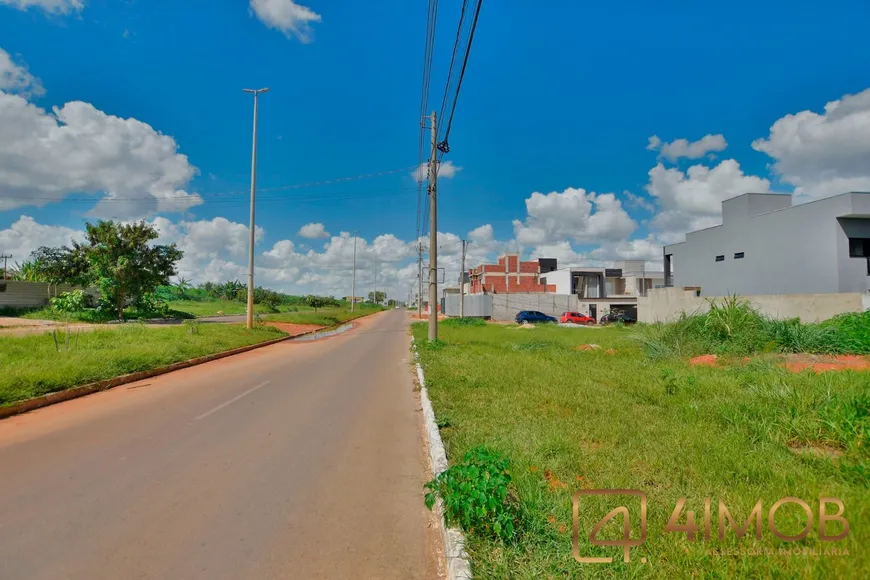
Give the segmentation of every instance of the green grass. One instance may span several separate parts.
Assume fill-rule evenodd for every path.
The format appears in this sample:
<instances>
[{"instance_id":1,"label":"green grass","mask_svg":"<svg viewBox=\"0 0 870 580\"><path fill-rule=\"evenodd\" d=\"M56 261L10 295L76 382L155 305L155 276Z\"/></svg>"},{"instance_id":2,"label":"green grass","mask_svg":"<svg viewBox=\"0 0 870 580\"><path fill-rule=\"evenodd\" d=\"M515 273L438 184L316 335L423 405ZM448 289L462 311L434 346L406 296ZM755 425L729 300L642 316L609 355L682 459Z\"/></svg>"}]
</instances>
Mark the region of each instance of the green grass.
<instances>
[{"instance_id":1,"label":"green grass","mask_svg":"<svg viewBox=\"0 0 870 580\"><path fill-rule=\"evenodd\" d=\"M265 321L276 322L286 322L298 324L308 324L324 326L329 326L345 322L370 314L384 310L381 307L372 305L362 304L357 304L352 313L348 307L332 307L320 308L317 312L309 310L269 315L265 317Z\"/></svg>"},{"instance_id":2,"label":"green grass","mask_svg":"<svg viewBox=\"0 0 870 580\"><path fill-rule=\"evenodd\" d=\"M639 325L635 336L652 358L676 358L710 354L740 356L768 352L839 354L870 354L870 312L842 314L822 323L802 323L798 319L780 320L765 317L744 300L733 296L710 302L710 311L699 314L683 314L674 322Z\"/></svg>"},{"instance_id":3,"label":"green grass","mask_svg":"<svg viewBox=\"0 0 870 580\"><path fill-rule=\"evenodd\" d=\"M0 337L0 406L73 387L130 373L147 370L194 358L273 339L284 335L270 326L249 331L240 326L217 324L172 326L153 328L134 323L117 328L72 334L70 338L70 350L66 350L65 333L58 331L59 353L51 333L21 337Z\"/></svg>"},{"instance_id":4,"label":"green grass","mask_svg":"<svg viewBox=\"0 0 870 580\"><path fill-rule=\"evenodd\" d=\"M174 300L169 303L170 307L177 311L186 312L198 317L214 316L221 312L226 315L232 315L245 314L247 306L245 302L226 300L200 301L186 300ZM263 314L275 312L265 305L255 304L255 312Z\"/></svg>"},{"instance_id":5,"label":"green grass","mask_svg":"<svg viewBox=\"0 0 870 580\"><path fill-rule=\"evenodd\" d=\"M50 320L66 322L100 324L117 320L116 313L109 311L101 311L95 308L89 308L75 312L63 312L49 307L35 308L7 308L0 309L0 316L37 320ZM170 309L166 311L165 316L154 312L141 313L134 308L125 308L125 319L130 320L160 318L192 318L193 316L187 312Z\"/></svg>"},{"instance_id":6,"label":"green grass","mask_svg":"<svg viewBox=\"0 0 870 580\"><path fill-rule=\"evenodd\" d=\"M523 506L522 534L511 544L470 534L467 543L476 578L852 578L870 576L870 373L790 374L763 361L732 369L692 368L677 359L650 360L629 329L567 329L543 326L528 330L496 325L483 327L442 325L438 344L427 346L425 324L413 325L430 393L451 463L480 445L511 458L514 490ZM581 555L614 557L612 564L580 564L571 557L572 493L582 488L644 490L649 500L649 539L631 550L631 563L622 563L621 548L590 546L585 536L596 522L617 505L629 505L634 538L638 536L638 503L626 499L584 498L580 505ZM848 548L850 555L839 557L772 556L707 556L707 548L751 548L756 545L750 534L738 541L730 530L724 543L717 542L717 501L724 501L740 525L760 498L764 508L762 547ZM797 496L814 508L814 526L807 539L789 545L774 538L767 528L767 512L774 502L785 496ZM688 542L685 534L662 532L678 499L684 496L703 531L703 498L712 498L712 540ZM822 545L818 539L818 499L822 495L842 498L852 531L845 541ZM784 533L797 533L794 505L777 512L777 522ZM598 537L619 538L612 521ZM571 347L586 343L599 344L601 350L577 351Z\"/></svg>"}]
</instances>

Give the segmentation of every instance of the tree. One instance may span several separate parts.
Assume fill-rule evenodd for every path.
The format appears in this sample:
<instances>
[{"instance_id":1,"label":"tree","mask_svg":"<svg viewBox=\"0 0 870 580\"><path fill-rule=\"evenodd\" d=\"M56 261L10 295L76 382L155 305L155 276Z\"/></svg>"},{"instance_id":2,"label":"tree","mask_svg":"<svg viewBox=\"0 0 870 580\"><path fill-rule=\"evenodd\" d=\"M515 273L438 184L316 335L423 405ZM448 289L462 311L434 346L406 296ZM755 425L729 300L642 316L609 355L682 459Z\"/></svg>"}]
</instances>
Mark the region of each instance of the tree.
<instances>
[{"instance_id":1,"label":"tree","mask_svg":"<svg viewBox=\"0 0 870 580\"><path fill-rule=\"evenodd\" d=\"M305 297L305 304L315 309L315 312L317 312L318 308L328 306L332 300L328 298L313 295L309 295Z\"/></svg>"},{"instance_id":2,"label":"tree","mask_svg":"<svg viewBox=\"0 0 870 580\"><path fill-rule=\"evenodd\" d=\"M87 247L74 243L72 248L66 246L56 247L49 247L43 246L31 253L30 261L33 265L35 278L53 284L87 285L91 280L90 267L87 256Z\"/></svg>"},{"instance_id":3,"label":"tree","mask_svg":"<svg viewBox=\"0 0 870 580\"><path fill-rule=\"evenodd\" d=\"M174 245L148 245L158 237L157 229L143 221L131 224L122 224L111 221L99 221L95 224L86 223L87 246L83 246L90 268L90 273L101 292L103 301L110 304L116 311L119 319L123 319L123 312L126 300L131 298L138 302L144 295L154 292L158 286L168 284L171 277L177 274L175 264L184 254Z\"/></svg>"},{"instance_id":4,"label":"tree","mask_svg":"<svg viewBox=\"0 0 870 580\"><path fill-rule=\"evenodd\" d=\"M369 302L372 302L380 304L386 299L386 293L381 291L372 291L374 292L369 292L368 297Z\"/></svg>"},{"instance_id":5,"label":"tree","mask_svg":"<svg viewBox=\"0 0 870 580\"><path fill-rule=\"evenodd\" d=\"M187 291L191 289L191 286L188 280L181 276L173 286L173 287L179 299L183 300Z\"/></svg>"},{"instance_id":6,"label":"tree","mask_svg":"<svg viewBox=\"0 0 870 580\"><path fill-rule=\"evenodd\" d=\"M41 266L36 260L28 260L21 263L16 262L14 267L10 270L13 280L32 282L48 282L44 278L41 271Z\"/></svg>"}]
</instances>

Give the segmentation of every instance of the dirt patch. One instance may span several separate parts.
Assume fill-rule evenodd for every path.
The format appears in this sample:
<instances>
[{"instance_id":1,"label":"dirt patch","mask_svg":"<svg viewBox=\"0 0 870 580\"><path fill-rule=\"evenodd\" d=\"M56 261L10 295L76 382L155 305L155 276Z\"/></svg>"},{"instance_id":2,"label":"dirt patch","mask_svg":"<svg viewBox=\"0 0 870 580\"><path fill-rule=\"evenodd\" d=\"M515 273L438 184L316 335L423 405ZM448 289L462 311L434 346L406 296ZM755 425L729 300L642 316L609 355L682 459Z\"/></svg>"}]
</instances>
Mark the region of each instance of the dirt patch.
<instances>
[{"instance_id":1,"label":"dirt patch","mask_svg":"<svg viewBox=\"0 0 870 580\"><path fill-rule=\"evenodd\" d=\"M0 329L7 328L12 328L30 326L51 326L57 324L53 321L47 320L27 319L12 317L0 317Z\"/></svg>"},{"instance_id":2,"label":"dirt patch","mask_svg":"<svg viewBox=\"0 0 870 580\"><path fill-rule=\"evenodd\" d=\"M421 317L416 314L411 314L410 318L412 322L429 321L429 317L426 313ZM444 320L449 317L445 315L439 314L437 318L439 321Z\"/></svg>"},{"instance_id":3,"label":"dirt patch","mask_svg":"<svg viewBox=\"0 0 870 580\"><path fill-rule=\"evenodd\" d=\"M849 355L824 355L794 354L792 355L787 355L784 366L788 371L797 373L807 370L811 370L816 373L820 373L830 371L843 371L847 370L870 371L870 358L865 356Z\"/></svg>"},{"instance_id":4,"label":"dirt patch","mask_svg":"<svg viewBox=\"0 0 870 580\"><path fill-rule=\"evenodd\" d=\"M717 355L713 354L709 354L707 355L703 355L690 359L689 364L692 366L701 366L716 367L718 364L718 359Z\"/></svg>"},{"instance_id":5,"label":"dirt patch","mask_svg":"<svg viewBox=\"0 0 870 580\"><path fill-rule=\"evenodd\" d=\"M544 478L547 483L548 488L552 491L556 491L559 489L566 489L567 485L556 477L549 469L545 469L544 474Z\"/></svg>"},{"instance_id":6,"label":"dirt patch","mask_svg":"<svg viewBox=\"0 0 870 580\"><path fill-rule=\"evenodd\" d=\"M573 346L573 350L582 351L590 351L599 350L602 348L596 344L582 344L574 347Z\"/></svg>"},{"instance_id":7,"label":"dirt patch","mask_svg":"<svg viewBox=\"0 0 870 580\"><path fill-rule=\"evenodd\" d=\"M297 336L304 333L321 329L323 327L319 325L307 324L300 324L276 322L270 322L268 325L276 328L286 333L291 336Z\"/></svg>"},{"instance_id":8,"label":"dirt patch","mask_svg":"<svg viewBox=\"0 0 870 580\"><path fill-rule=\"evenodd\" d=\"M798 443L789 444L789 450L797 455L812 456L830 459L836 459L842 456L843 451L837 448L821 444L817 445Z\"/></svg>"}]
</instances>

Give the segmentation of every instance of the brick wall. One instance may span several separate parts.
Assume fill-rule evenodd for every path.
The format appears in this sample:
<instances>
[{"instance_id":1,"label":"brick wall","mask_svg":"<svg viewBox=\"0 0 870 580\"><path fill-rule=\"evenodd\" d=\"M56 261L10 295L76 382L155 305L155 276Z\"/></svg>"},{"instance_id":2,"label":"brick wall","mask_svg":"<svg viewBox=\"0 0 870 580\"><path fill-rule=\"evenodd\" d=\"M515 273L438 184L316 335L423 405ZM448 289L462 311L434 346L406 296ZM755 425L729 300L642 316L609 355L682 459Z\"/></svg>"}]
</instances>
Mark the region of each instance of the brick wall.
<instances>
[{"instance_id":1,"label":"brick wall","mask_svg":"<svg viewBox=\"0 0 870 580\"><path fill-rule=\"evenodd\" d=\"M470 293L474 294L483 292L498 293L542 293L555 291L555 285L543 286L538 281L539 263L535 261L521 262L516 254L499 257L499 263L483 265L471 270L471 276Z\"/></svg>"}]
</instances>

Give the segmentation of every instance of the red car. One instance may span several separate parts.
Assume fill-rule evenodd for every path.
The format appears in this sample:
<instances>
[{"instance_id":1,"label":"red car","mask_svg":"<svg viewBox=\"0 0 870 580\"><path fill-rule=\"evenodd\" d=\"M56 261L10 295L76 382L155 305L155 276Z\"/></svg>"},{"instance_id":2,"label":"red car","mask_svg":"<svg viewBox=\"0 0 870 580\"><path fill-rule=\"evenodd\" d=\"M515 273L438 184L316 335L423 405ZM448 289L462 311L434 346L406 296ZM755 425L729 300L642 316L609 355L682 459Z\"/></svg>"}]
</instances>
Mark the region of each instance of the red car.
<instances>
[{"instance_id":1,"label":"red car","mask_svg":"<svg viewBox=\"0 0 870 580\"><path fill-rule=\"evenodd\" d=\"M593 318L578 312L565 312L560 318L560 323L570 323L582 325L594 325L597 321Z\"/></svg>"}]
</instances>

